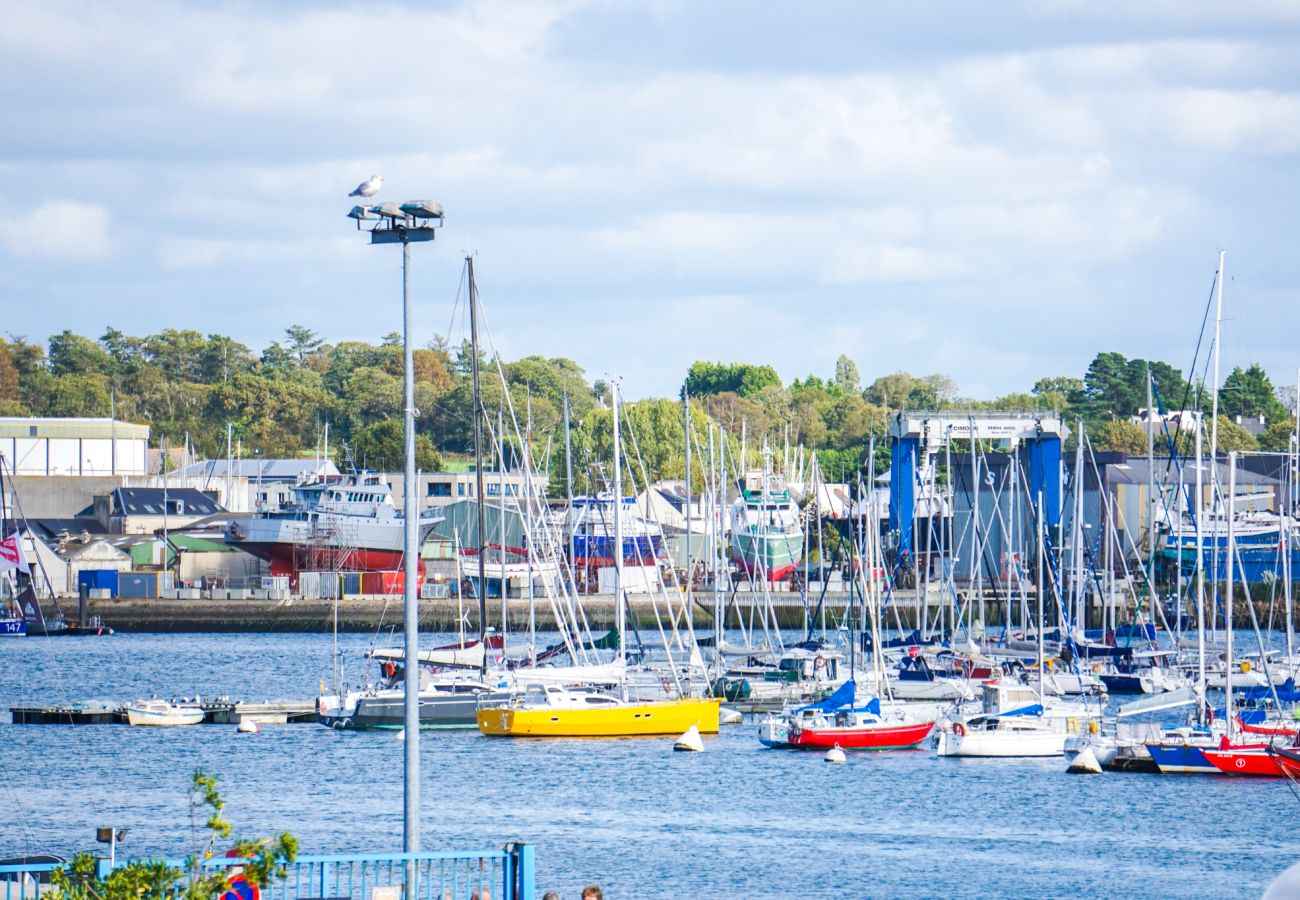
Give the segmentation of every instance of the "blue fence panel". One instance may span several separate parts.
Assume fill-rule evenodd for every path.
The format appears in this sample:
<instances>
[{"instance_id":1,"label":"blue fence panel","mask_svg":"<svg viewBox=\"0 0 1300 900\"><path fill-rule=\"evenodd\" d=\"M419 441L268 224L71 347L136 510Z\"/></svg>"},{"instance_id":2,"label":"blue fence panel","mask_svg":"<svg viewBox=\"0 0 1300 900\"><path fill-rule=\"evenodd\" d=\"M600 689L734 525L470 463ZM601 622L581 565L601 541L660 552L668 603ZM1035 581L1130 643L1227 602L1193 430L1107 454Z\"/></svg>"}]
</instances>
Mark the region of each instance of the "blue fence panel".
<instances>
[{"instance_id":1,"label":"blue fence panel","mask_svg":"<svg viewBox=\"0 0 1300 900\"><path fill-rule=\"evenodd\" d=\"M462 900L496 898L503 900L534 900L535 888L533 847L522 844L511 844L502 850L400 854L359 854L303 856L288 866L286 878L260 890L263 900ZM56 862L0 866L0 900L38 900L42 889L48 889L50 874L60 866ZM214 870L238 868L240 859L218 858L201 862L203 869ZM167 860L170 865L187 868L188 860ZM408 869L415 888L407 890Z\"/></svg>"}]
</instances>

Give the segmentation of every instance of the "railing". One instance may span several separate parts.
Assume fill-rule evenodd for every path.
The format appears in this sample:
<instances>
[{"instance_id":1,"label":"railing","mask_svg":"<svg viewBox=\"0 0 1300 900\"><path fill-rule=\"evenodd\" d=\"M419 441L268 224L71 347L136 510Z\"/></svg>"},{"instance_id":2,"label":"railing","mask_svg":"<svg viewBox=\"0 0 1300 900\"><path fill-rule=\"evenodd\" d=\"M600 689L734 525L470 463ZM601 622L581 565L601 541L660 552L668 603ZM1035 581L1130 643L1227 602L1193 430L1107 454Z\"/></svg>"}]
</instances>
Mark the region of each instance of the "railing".
<instances>
[{"instance_id":1,"label":"railing","mask_svg":"<svg viewBox=\"0 0 1300 900\"><path fill-rule=\"evenodd\" d=\"M288 865L286 878L260 890L262 900L468 900L533 900L535 893L534 857L532 845L508 844L501 850L399 854L362 854L303 856ZM49 887L51 873L61 866L57 863L0 864L0 900L37 900ZM239 867L239 859L216 858L201 863L202 868L211 870ZM186 869L187 860L167 860L168 865ZM100 860L101 878L109 873L108 860ZM407 877L414 879L414 889L406 891Z\"/></svg>"}]
</instances>

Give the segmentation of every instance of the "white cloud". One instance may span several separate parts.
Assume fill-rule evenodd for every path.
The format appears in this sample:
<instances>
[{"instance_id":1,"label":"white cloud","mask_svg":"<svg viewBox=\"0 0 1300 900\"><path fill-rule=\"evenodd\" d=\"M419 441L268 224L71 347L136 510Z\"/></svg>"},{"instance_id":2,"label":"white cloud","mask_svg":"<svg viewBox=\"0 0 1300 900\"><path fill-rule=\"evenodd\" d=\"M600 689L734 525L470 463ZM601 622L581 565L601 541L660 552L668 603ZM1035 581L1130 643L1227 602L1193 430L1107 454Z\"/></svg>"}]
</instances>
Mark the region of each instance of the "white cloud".
<instances>
[{"instance_id":1,"label":"white cloud","mask_svg":"<svg viewBox=\"0 0 1300 900\"><path fill-rule=\"evenodd\" d=\"M461 252L481 251L514 344L523 353L534 339L595 369L605 346L635 347L602 364L634 366L673 389L679 356L724 355L733 343L800 376L846 352L864 367L934 369L1008 391L1026 369L1054 370L1060 354L1048 347L1014 359L998 347L1050 345L1032 330L1055 324L1033 312L1047 295L1063 309L1091 311L1069 339L1097 343L1134 308L1175 321L1189 292L1177 279L1221 245L1251 247L1267 286L1293 283L1287 246L1300 142L1300 95L1285 5L1262 2L1229 11L1161 2L1159 15L1116 3L1037 3L1024 21L972 12L981 29L940 28L918 56L879 53L916 12L885 13L836 53L830 35L805 31L804 19L750 7L745 40L691 51L696 31L728 31L727 14L677 2L658 2L649 13L620 4L468 2L430 7L343 2L329 7L33 4L15 7L0 38L7 69L0 116L16 124L0 153L0 192L9 207L34 211L1 227L0 245L31 261L114 256L102 279L141 301L122 310L119 327L153 330L163 300L181 291L222 301L185 307L184 316L221 315L203 328L279 328L310 310L347 310L382 265L343 220L347 189L376 171L396 197L429 196L448 205L447 228L419 262L421 297L439 297L435 278L453 278ZM628 309L691 311L703 302L719 310L669 350L627 336L656 324ZM1261 354L1283 361L1300 312L1276 312ZM59 296L64 272L52 265L23 267L26 294ZM21 327L31 333L80 327L36 302ZM948 328L962 335L935 359L935 338ZM791 334L836 335L791 351ZM740 333L725 327L740 318L764 324ZM71 212L47 197L78 197Z\"/></svg>"},{"instance_id":2,"label":"white cloud","mask_svg":"<svg viewBox=\"0 0 1300 900\"><path fill-rule=\"evenodd\" d=\"M64 200L53 200L42 203L27 214L11 211L0 224L0 241L13 256L47 260L87 261L104 259L110 252L109 213L100 205Z\"/></svg>"}]
</instances>

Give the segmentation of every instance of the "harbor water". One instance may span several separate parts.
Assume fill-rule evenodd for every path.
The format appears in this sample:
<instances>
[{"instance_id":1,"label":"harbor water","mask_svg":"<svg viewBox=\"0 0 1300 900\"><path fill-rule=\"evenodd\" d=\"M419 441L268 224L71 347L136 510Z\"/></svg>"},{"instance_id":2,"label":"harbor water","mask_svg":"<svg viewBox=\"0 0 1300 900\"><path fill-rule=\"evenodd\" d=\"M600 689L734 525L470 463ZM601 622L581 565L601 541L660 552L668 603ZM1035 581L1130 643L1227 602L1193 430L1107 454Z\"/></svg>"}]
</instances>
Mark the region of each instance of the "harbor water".
<instances>
[{"instance_id":1,"label":"harbor water","mask_svg":"<svg viewBox=\"0 0 1300 900\"><path fill-rule=\"evenodd\" d=\"M599 881L608 897L930 897L1055 896L1254 897L1300 854L1287 822L1300 810L1300 801L1285 780L1133 774L1067 775L1064 760L940 760L930 750L849 756L847 766L826 765L819 754L764 750L749 719L705 739L705 753L672 753L672 739L505 740L484 738L474 731L422 733L422 838L426 850L492 848L514 839L536 845L539 888L575 898L583 884ZM217 774L239 837L292 831L307 853L401 850L402 745L392 732L335 732L317 725L266 726L255 736L217 725L154 729L123 726L16 726L5 713L0 721L0 856L93 849L96 825L128 829L122 856L183 855L195 848L186 793L189 772L198 767ZM0 703L4 705L224 694L247 700L313 697L332 669L330 636L299 634L122 634L110 638L16 639L0 642ZM345 676L355 683L370 635L341 636Z\"/></svg>"}]
</instances>

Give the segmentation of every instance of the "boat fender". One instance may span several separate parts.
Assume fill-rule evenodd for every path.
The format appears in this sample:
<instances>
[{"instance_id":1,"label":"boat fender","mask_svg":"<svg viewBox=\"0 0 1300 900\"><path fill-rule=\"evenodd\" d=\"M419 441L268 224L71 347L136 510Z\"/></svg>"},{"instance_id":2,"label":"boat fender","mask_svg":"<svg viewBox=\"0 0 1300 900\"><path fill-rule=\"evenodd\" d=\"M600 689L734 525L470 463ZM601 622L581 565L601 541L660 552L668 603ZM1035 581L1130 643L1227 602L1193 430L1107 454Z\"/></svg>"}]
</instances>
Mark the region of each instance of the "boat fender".
<instances>
[{"instance_id":1,"label":"boat fender","mask_svg":"<svg viewBox=\"0 0 1300 900\"><path fill-rule=\"evenodd\" d=\"M386 677L391 679L396 675L396 664L391 660L387 660L383 666L383 671Z\"/></svg>"},{"instance_id":2,"label":"boat fender","mask_svg":"<svg viewBox=\"0 0 1300 900\"><path fill-rule=\"evenodd\" d=\"M964 737L966 734L966 728L964 724L960 722L955 722L952 726L953 734L959 737Z\"/></svg>"},{"instance_id":3,"label":"boat fender","mask_svg":"<svg viewBox=\"0 0 1300 900\"><path fill-rule=\"evenodd\" d=\"M1095 720L1089 721L1089 734L1097 734L1099 729L1098 728L1098 724Z\"/></svg>"}]
</instances>

